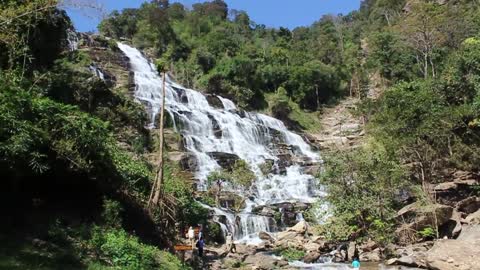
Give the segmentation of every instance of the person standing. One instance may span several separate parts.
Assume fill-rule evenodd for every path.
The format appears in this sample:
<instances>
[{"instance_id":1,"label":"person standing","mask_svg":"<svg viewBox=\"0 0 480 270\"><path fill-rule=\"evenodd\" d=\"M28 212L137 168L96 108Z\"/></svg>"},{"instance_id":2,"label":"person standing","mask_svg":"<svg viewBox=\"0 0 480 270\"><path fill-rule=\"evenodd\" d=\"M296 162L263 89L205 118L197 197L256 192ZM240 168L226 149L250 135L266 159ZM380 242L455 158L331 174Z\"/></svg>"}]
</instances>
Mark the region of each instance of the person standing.
<instances>
[{"instance_id":1,"label":"person standing","mask_svg":"<svg viewBox=\"0 0 480 270\"><path fill-rule=\"evenodd\" d=\"M236 251L235 243L234 242L232 233L229 232L226 239L227 251L227 252L231 252L235 253Z\"/></svg>"},{"instance_id":2,"label":"person standing","mask_svg":"<svg viewBox=\"0 0 480 270\"><path fill-rule=\"evenodd\" d=\"M360 263L358 258L354 258L352 264L353 269L355 270L359 270L360 268Z\"/></svg>"},{"instance_id":3,"label":"person standing","mask_svg":"<svg viewBox=\"0 0 480 270\"><path fill-rule=\"evenodd\" d=\"M189 241L192 248L192 251L195 247L195 232L192 226L190 226L188 231L187 233L187 237Z\"/></svg>"},{"instance_id":4,"label":"person standing","mask_svg":"<svg viewBox=\"0 0 480 270\"><path fill-rule=\"evenodd\" d=\"M203 237L198 240L196 245L198 249L198 253L199 257L203 257L204 246L205 244Z\"/></svg>"}]
</instances>

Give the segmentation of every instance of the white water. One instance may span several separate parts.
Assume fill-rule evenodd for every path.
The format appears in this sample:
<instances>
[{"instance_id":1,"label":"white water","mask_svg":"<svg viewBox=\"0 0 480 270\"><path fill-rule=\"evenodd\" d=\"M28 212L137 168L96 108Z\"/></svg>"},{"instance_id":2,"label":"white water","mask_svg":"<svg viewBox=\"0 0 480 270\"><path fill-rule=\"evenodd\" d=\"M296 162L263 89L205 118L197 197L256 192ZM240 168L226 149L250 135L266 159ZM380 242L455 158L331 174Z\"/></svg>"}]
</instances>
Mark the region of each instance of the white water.
<instances>
[{"instance_id":1,"label":"white water","mask_svg":"<svg viewBox=\"0 0 480 270\"><path fill-rule=\"evenodd\" d=\"M222 229L233 232L237 240L249 242L254 242L258 240L258 231L276 231L275 226L269 226L269 218L250 214L253 206L272 203L292 201L312 202L316 194L313 187L313 176L302 173L301 166L295 164L287 166L284 174L274 172L264 176L260 168L267 160L272 160L275 168L279 167L278 147L275 147L279 142L291 148L292 156L300 156L304 160L316 162L320 161L318 154L314 153L302 137L289 131L281 121L263 114L253 113L239 113L234 103L226 98L218 97L224 108L220 109L210 106L205 96L198 92L181 86L174 82L167 75L166 86L166 109L174 121L185 142L185 148L196 157L198 167L195 176L199 183L199 189L203 191L206 187L205 179L212 172L221 168L219 164L207 153L218 152L234 154L248 163L257 178L255 184L256 188L252 190L253 200L248 199L246 209L240 214L236 216L224 209L213 208L216 214L226 216L227 222ZM136 99L145 105L150 113L150 127L154 127L157 115L161 107L162 97L162 80L152 64L136 49L119 42L119 47L130 60L131 68L135 75L136 90L134 94ZM216 136L214 128L217 124L221 132L221 136Z\"/></svg>"}]
</instances>

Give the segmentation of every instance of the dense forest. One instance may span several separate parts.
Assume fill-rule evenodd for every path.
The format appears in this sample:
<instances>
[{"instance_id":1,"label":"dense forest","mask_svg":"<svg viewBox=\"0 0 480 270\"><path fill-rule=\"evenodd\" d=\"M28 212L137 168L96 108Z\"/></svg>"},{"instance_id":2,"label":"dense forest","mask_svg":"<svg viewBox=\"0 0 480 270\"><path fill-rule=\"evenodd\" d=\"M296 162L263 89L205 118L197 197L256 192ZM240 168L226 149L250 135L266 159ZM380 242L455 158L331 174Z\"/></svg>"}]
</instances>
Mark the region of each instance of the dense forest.
<instances>
[{"instance_id":1,"label":"dense forest","mask_svg":"<svg viewBox=\"0 0 480 270\"><path fill-rule=\"evenodd\" d=\"M293 29L269 27L253 22L246 12L231 9L221 0L195 4L190 7L164 0L153 0L136 9L114 11L101 22L93 42L107 54L112 65L121 65L115 40L125 41L142 50L151 58L166 64L169 74L182 85L231 99L242 109L267 113L283 121L290 129L306 134L321 131L320 119L325 108L336 104L346 97L358 98L358 106L353 113L364 121L366 134L363 145L348 151L323 151L324 167L318 171L318 184L325 186L328 194L324 199L331 207L331 217L321 225L313 213L318 212L315 205L306 216L317 232L332 241L373 240L384 248L393 243L408 244L444 236L439 224L427 224L413 233L402 229L405 224L398 220L397 211L407 204L417 202L437 216L435 205L453 203L468 197L480 196L479 181L467 187L458 200L439 198L435 188L438 184L451 181L457 172L480 173L480 6L476 0L363 0L359 10L343 15L325 15L311 25ZM73 26L62 5L55 0L0 0L0 162L1 180L0 269L190 269L167 251L176 240L175 228L165 229L166 218L159 212L147 211L146 204L156 172L156 160L152 157L158 150L156 131L147 128L148 117L143 107L132 99L129 89L117 82L128 81L128 71L122 71L124 78L116 77L117 84L95 77L88 68L99 57L89 51L68 49ZM190 174L173 161L165 165L165 192L177 201L175 221L184 226L208 222L208 211L191 195L195 193ZM233 181L253 181L244 167L229 174Z\"/></svg>"}]
</instances>

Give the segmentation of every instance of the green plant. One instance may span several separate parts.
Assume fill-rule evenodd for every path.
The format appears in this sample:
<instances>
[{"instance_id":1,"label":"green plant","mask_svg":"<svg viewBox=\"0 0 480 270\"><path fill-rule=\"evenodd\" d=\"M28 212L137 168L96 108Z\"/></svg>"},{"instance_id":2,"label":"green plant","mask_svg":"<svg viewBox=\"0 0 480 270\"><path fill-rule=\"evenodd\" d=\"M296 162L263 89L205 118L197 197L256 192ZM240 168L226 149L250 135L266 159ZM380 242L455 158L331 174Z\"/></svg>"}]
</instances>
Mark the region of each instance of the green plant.
<instances>
[{"instance_id":1,"label":"green plant","mask_svg":"<svg viewBox=\"0 0 480 270\"><path fill-rule=\"evenodd\" d=\"M291 262L292 261L296 261L300 260L305 256L305 252L303 250L299 250L294 248L289 247L289 248L277 250L275 252L276 254L281 256L285 259Z\"/></svg>"},{"instance_id":2,"label":"green plant","mask_svg":"<svg viewBox=\"0 0 480 270\"><path fill-rule=\"evenodd\" d=\"M138 238L129 235L124 231L119 229L117 230L110 230L106 231L100 230L95 230L90 243L93 245L98 254L107 259L108 262L113 266L123 269L154 269L158 267L159 263L157 260L159 250L152 246L148 246L139 242Z\"/></svg>"},{"instance_id":3,"label":"green plant","mask_svg":"<svg viewBox=\"0 0 480 270\"><path fill-rule=\"evenodd\" d=\"M417 232L419 236L420 236L425 239L431 239L435 238L437 234L435 229L431 227L427 227Z\"/></svg>"},{"instance_id":4,"label":"green plant","mask_svg":"<svg viewBox=\"0 0 480 270\"><path fill-rule=\"evenodd\" d=\"M121 227L122 219L121 214L123 210L123 209L118 201L116 201L105 198L103 202L103 210L102 217L106 225L110 227Z\"/></svg>"}]
</instances>

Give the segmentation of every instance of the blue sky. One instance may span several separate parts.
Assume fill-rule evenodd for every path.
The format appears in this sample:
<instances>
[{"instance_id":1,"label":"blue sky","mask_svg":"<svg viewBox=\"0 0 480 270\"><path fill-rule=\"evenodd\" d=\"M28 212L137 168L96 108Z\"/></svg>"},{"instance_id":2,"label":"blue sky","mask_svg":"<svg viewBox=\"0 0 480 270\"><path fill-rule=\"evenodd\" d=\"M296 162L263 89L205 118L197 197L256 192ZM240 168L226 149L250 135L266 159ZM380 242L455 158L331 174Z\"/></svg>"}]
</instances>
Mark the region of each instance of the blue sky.
<instances>
[{"instance_id":1,"label":"blue sky","mask_svg":"<svg viewBox=\"0 0 480 270\"><path fill-rule=\"evenodd\" d=\"M264 24L270 27L277 27L282 26L292 29L298 26L306 26L311 24L325 14L346 14L351 11L359 8L360 0L226 0L230 9L244 10L248 12L252 20L259 24ZM100 20L100 15L90 10L85 10L71 9L67 11L72 18L77 30L82 32L89 31L96 31L96 27ZM129 7L138 7L146 0L97 0L96 2L101 6L106 13L116 9L119 10ZM200 0L179 0L174 2L180 2L187 6L204 1Z\"/></svg>"}]
</instances>

